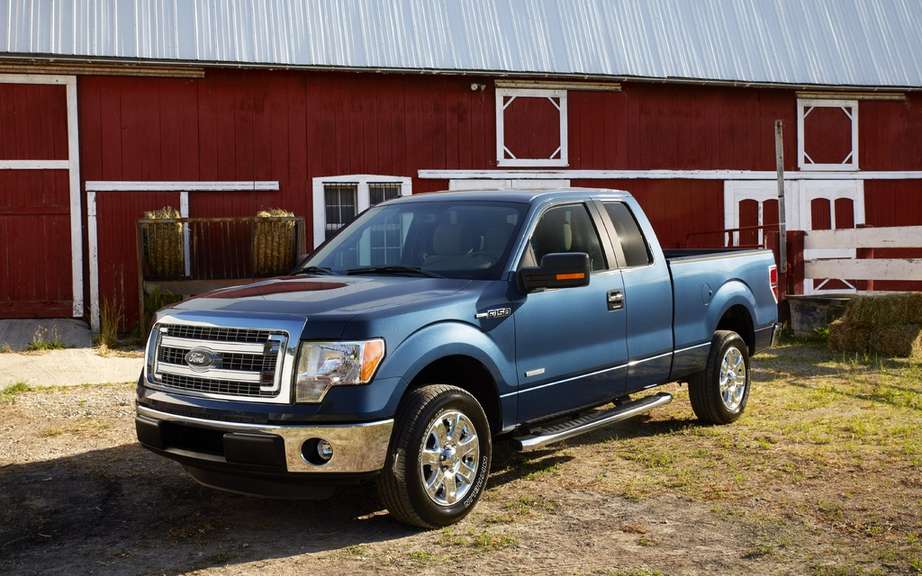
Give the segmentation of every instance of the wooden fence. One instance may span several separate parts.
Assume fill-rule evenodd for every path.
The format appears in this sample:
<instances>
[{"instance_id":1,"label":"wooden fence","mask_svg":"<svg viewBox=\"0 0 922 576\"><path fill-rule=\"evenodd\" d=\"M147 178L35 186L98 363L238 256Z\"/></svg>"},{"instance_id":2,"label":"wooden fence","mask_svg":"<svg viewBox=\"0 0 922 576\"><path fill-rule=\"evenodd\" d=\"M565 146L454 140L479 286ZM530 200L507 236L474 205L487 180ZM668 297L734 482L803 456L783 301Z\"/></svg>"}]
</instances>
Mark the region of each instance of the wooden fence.
<instances>
[{"instance_id":1,"label":"wooden fence","mask_svg":"<svg viewBox=\"0 0 922 576\"><path fill-rule=\"evenodd\" d=\"M289 273L306 251L305 227L303 217L243 217L239 218L202 218L142 219L137 222L137 243L138 277L141 333L144 333L148 315L164 298L178 299L222 287L247 283L259 278Z\"/></svg>"}]
</instances>

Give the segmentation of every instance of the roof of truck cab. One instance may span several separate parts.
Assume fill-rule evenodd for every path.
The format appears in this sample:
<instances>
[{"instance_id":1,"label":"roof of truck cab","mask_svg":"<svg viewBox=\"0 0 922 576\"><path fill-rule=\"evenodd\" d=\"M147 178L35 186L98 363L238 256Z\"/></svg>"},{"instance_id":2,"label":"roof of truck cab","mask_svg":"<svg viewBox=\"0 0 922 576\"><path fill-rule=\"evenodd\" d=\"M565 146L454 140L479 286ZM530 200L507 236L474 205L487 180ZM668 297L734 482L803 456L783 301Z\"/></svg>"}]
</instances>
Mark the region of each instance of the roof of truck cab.
<instances>
[{"instance_id":1,"label":"roof of truck cab","mask_svg":"<svg viewBox=\"0 0 922 576\"><path fill-rule=\"evenodd\" d=\"M492 189L432 192L402 197L388 202L407 202L482 201L532 203L538 200L550 201L569 198L583 198L604 195L617 198L621 198L631 196L628 192L613 189L572 187L566 188L531 189Z\"/></svg>"}]
</instances>

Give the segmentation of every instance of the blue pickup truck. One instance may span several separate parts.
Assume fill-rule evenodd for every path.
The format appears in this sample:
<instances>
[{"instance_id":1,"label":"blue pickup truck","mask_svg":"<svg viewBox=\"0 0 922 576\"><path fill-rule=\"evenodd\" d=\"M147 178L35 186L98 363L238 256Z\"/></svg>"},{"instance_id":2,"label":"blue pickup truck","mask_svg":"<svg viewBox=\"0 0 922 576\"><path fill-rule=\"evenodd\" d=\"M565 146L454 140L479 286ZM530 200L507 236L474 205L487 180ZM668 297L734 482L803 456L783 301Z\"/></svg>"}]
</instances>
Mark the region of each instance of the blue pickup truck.
<instances>
[{"instance_id":1,"label":"blue pickup truck","mask_svg":"<svg viewBox=\"0 0 922 576\"><path fill-rule=\"evenodd\" d=\"M147 343L145 369L138 383L136 426L139 441L147 448L181 463L198 482L225 490L278 497L326 497L341 483L375 482L385 506L398 520L421 527L442 527L463 518L479 500L490 469L494 440L504 438L522 452L537 449L651 410L673 399L667 392L640 394L667 382L688 382L692 408L701 421L712 424L732 423L745 410L750 388L750 355L771 345L777 323L777 273L771 252L763 250L663 251L639 204L626 192L598 189L452 191L407 197L372 206L320 247L290 275L212 292L158 312Z\"/></svg>"}]
</instances>

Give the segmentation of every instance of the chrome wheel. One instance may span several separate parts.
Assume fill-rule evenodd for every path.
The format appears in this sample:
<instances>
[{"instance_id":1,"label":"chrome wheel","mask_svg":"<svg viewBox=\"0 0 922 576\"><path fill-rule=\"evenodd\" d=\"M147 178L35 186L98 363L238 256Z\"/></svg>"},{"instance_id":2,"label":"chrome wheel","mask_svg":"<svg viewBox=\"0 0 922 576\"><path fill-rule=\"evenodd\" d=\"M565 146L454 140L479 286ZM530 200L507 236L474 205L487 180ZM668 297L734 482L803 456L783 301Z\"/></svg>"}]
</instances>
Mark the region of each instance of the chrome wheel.
<instances>
[{"instance_id":1,"label":"chrome wheel","mask_svg":"<svg viewBox=\"0 0 922 576\"><path fill-rule=\"evenodd\" d=\"M432 501L441 506L450 506L464 498L471 488L477 476L479 466L480 446L475 426L467 416L455 409L438 414L429 425L423 439L420 454L419 472L427 494Z\"/></svg>"},{"instance_id":2,"label":"chrome wheel","mask_svg":"<svg viewBox=\"0 0 922 576\"><path fill-rule=\"evenodd\" d=\"M721 362L719 373L719 385L722 402L729 412L738 412L745 394L747 383L747 369L743 354L736 346L730 346L726 351Z\"/></svg>"}]
</instances>

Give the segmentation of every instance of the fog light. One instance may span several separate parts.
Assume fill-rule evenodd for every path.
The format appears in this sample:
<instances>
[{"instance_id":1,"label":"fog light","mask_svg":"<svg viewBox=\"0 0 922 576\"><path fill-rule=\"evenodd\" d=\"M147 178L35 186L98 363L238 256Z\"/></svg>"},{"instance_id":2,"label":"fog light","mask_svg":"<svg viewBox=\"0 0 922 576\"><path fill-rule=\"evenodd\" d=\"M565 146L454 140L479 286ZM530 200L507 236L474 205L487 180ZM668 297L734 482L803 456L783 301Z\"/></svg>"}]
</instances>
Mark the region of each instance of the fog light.
<instances>
[{"instance_id":1,"label":"fog light","mask_svg":"<svg viewBox=\"0 0 922 576\"><path fill-rule=\"evenodd\" d=\"M333 450L332 446L328 441L321 439L317 444L317 454L320 459L324 461L327 461L331 459L333 455Z\"/></svg>"},{"instance_id":2,"label":"fog light","mask_svg":"<svg viewBox=\"0 0 922 576\"><path fill-rule=\"evenodd\" d=\"M319 466L326 464L333 456L333 448L330 442L326 440L318 438L312 438L307 440L302 444L301 449L302 457L309 463Z\"/></svg>"}]
</instances>

